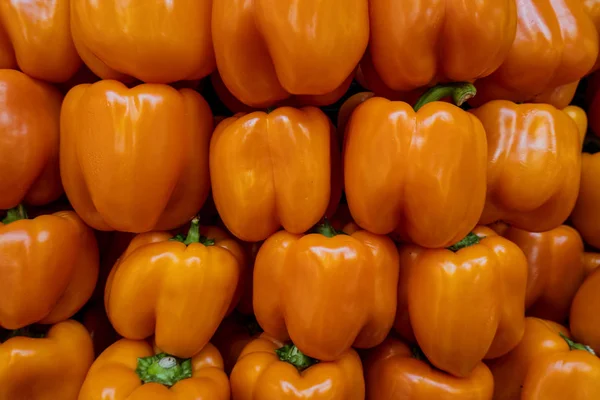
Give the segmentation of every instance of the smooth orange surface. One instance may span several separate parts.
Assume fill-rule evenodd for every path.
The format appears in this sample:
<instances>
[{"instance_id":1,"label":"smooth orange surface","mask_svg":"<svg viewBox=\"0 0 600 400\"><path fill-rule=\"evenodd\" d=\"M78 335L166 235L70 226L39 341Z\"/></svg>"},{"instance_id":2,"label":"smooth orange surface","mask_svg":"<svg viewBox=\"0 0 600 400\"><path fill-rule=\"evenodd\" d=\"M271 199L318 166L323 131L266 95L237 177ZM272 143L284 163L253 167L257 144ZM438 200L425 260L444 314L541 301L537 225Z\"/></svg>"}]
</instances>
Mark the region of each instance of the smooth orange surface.
<instances>
[{"instance_id":1,"label":"smooth orange surface","mask_svg":"<svg viewBox=\"0 0 600 400\"><path fill-rule=\"evenodd\" d=\"M108 80L89 85L79 85L72 89L65 98L61 114L61 174L66 193L73 207L87 224L98 230L115 230L138 233L158 229L172 229L190 220L201 208L209 193L208 148L213 126L213 118L207 102L196 92L190 89L177 90L165 85L145 84L129 89L121 83Z\"/></svg>"},{"instance_id":2,"label":"smooth orange surface","mask_svg":"<svg viewBox=\"0 0 600 400\"><path fill-rule=\"evenodd\" d=\"M360 358L354 350L350 349L341 354L335 361L327 362L319 362L300 372L291 364L280 360L274 351L284 345L264 334L246 346L232 372L231 377L232 400L268 400L272 399L285 400L363 400L365 396L365 391L362 364Z\"/></svg>"},{"instance_id":3,"label":"smooth orange surface","mask_svg":"<svg viewBox=\"0 0 600 400\"><path fill-rule=\"evenodd\" d=\"M51 327L44 338L14 337L0 344L0 399L54 400L76 400L80 389L89 368L92 364L94 357L92 341L89 334L83 326L76 321L68 320L57 324Z\"/></svg>"},{"instance_id":4,"label":"smooth orange surface","mask_svg":"<svg viewBox=\"0 0 600 400\"><path fill-rule=\"evenodd\" d=\"M480 223L487 224L500 220L522 229L539 232L545 231L558 227L567 219L575 204L579 188L581 161L581 143L577 124L564 112L549 105L539 104L518 104L500 100L490 102L479 108L470 111L481 121L487 135L488 151L487 180L487 197Z\"/></svg>"},{"instance_id":5,"label":"smooth orange surface","mask_svg":"<svg viewBox=\"0 0 600 400\"><path fill-rule=\"evenodd\" d=\"M62 192L58 162L59 140L59 122L62 97L56 89L15 70L0 70L0 107L4 117L0 119L0 188L0 209L10 209L22 202L35 205L43 205L57 199Z\"/></svg>"},{"instance_id":6,"label":"smooth orange surface","mask_svg":"<svg viewBox=\"0 0 600 400\"><path fill-rule=\"evenodd\" d=\"M0 68L8 68L19 69L31 77L52 82L65 82L73 76L82 64L81 60L75 48L71 34L69 9L71 0L61 0L45 1L41 0L15 1L0 1Z\"/></svg>"},{"instance_id":7,"label":"smooth orange surface","mask_svg":"<svg viewBox=\"0 0 600 400\"><path fill-rule=\"evenodd\" d=\"M211 35L211 16L212 0L164 0L140 2L131 0L71 0L71 28L76 48L83 60L94 73L104 79L131 80L135 78L147 83L169 83L182 80L196 80L208 75L215 69L215 63Z\"/></svg>"},{"instance_id":8,"label":"smooth orange surface","mask_svg":"<svg viewBox=\"0 0 600 400\"><path fill-rule=\"evenodd\" d=\"M581 235L586 243L600 250L600 206L600 187L597 180L600 175L600 153L594 154L590 154L584 153L582 158L581 183L576 205L571 216L571 220L574 226Z\"/></svg>"},{"instance_id":9,"label":"smooth orange surface","mask_svg":"<svg viewBox=\"0 0 600 400\"><path fill-rule=\"evenodd\" d=\"M354 111L358 106L374 96L374 93L370 92L360 92L351 96L343 103L339 109L337 119L337 128L338 136L342 142L345 135L346 127Z\"/></svg>"},{"instance_id":10,"label":"smooth orange surface","mask_svg":"<svg viewBox=\"0 0 600 400\"><path fill-rule=\"evenodd\" d=\"M334 212L341 195L341 176L337 138L333 126L324 113L313 106L300 109L281 107L270 113L256 112L245 115L237 115L221 122L214 132L210 146L210 169L213 198L219 214L229 231L242 240L252 242L264 240L281 227L293 233L304 233L324 217L328 209Z\"/></svg>"},{"instance_id":11,"label":"smooth orange surface","mask_svg":"<svg viewBox=\"0 0 600 400\"><path fill-rule=\"evenodd\" d=\"M591 19L595 26L597 31L600 33L600 1L596 0L583 0L584 7L588 15ZM597 70L600 66L600 56L596 61L596 63L593 70Z\"/></svg>"},{"instance_id":12,"label":"smooth orange surface","mask_svg":"<svg viewBox=\"0 0 600 400\"><path fill-rule=\"evenodd\" d=\"M600 253L596 253L586 252L583 256L583 262L584 268L586 275L586 277L593 273L594 272L600 267Z\"/></svg>"},{"instance_id":13,"label":"smooth orange surface","mask_svg":"<svg viewBox=\"0 0 600 400\"><path fill-rule=\"evenodd\" d=\"M502 235L519 246L527 257L528 271L526 305L529 315L561 323L565 322L568 315L571 302L586 275L583 259L584 253L583 243L577 231L569 226L563 225L549 231L540 233L530 232L511 227Z\"/></svg>"},{"instance_id":14,"label":"smooth orange surface","mask_svg":"<svg viewBox=\"0 0 600 400\"><path fill-rule=\"evenodd\" d=\"M336 0L324 2L320 0L286 1L275 0L220 0L214 2L212 14L212 34L217 64L224 83L234 96L243 103L255 107L267 107L292 95L322 95L332 92L351 76L366 48L369 35L368 4L367 0Z\"/></svg>"},{"instance_id":15,"label":"smooth orange surface","mask_svg":"<svg viewBox=\"0 0 600 400\"><path fill-rule=\"evenodd\" d=\"M170 388L158 383L142 383L135 371L138 358L148 357L161 352L153 347L147 342L122 339L111 346L98 357L91 367L77 400L161 400L165 399L182 400L208 399L213 400L229 400L230 392L228 379L223 369L223 361L217 349L210 342L200 351L190 357L192 362L192 377L181 380Z\"/></svg>"},{"instance_id":16,"label":"smooth orange surface","mask_svg":"<svg viewBox=\"0 0 600 400\"><path fill-rule=\"evenodd\" d=\"M593 348L596 353L600 353L600 318L598 311L600 304L600 270L591 274L582 284L574 298L570 310L569 321L572 334L579 341Z\"/></svg>"},{"instance_id":17,"label":"smooth orange surface","mask_svg":"<svg viewBox=\"0 0 600 400\"><path fill-rule=\"evenodd\" d=\"M518 19L516 37L506 59L497 71L490 76L477 82L478 94L473 103L479 105L494 99L503 99L518 102L530 101L536 96L554 88L577 81L586 75L593 67L598 56L598 32L584 8L582 0L516 0Z\"/></svg>"},{"instance_id":18,"label":"smooth orange surface","mask_svg":"<svg viewBox=\"0 0 600 400\"><path fill-rule=\"evenodd\" d=\"M371 31L369 49L375 68L385 84L394 90L410 90L440 82L457 81L472 81L487 76L496 70L506 58L515 37L517 18L515 0L479 1L475 0L457 1L433 0L370 0Z\"/></svg>"},{"instance_id":19,"label":"smooth orange surface","mask_svg":"<svg viewBox=\"0 0 600 400\"><path fill-rule=\"evenodd\" d=\"M453 105L443 102L429 103L416 112L407 103L390 101L375 97L366 101L355 109L345 131L344 160L345 191L349 208L356 223L365 229L378 234L397 233L402 240L433 248L448 246L462 239L477 223L482 211L485 199L487 151L485 133L480 122L470 114Z\"/></svg>"},{"instance_id":20,"label":"smooth orange surface","mask_svg":"<svg viewBox=\"0 0 600 400\"><path fill-rule=\"evenodd\" d=\"M206 345L227 313L234 307L240 293L240 278L245 267L242 261L244 256L241 247L218 228L210 227L199 231L202 235L215 240L215 245L207 246L200 243L193 243L187 246L180 242L168 240L173 236L166 233L155 232L138 235L115 266L108 279L105 294L105 303L108 316L117 332L127 339L144 339L154 335L157 345L167 353L180 357L191 357Z\"/></svg>"},{"instance_id":21,"label":"smooth orange surface","mask_svg":"<svg viewBox=\"0 0 600 400\"><path fill-rule=\"evenodd\" d=\"M570 116L575 122L578 128L580 141L583 147L584 140L587 132L588 124L588 118L586 112L581 108L577 106L571 105L563 108L563 112Z\"/></svg>"},{"instance_id":22,"label":"smooth orange surface","mask_svg":"<svg viewBox=\"0 0 600 400\"><path fill-rule=\"evenodd\" d=\"M531 101L534 103L538 103L549 104L557 108L562 109L568 106L574 98L577 88L579 84L579 80L563 85L557 86L559 87L550 88L539 94L533 97Z\"/></svg>"},{"instance_id":23,"label":"smooth orange surface","mask_svg":"<svg viewBox=\"0 0 600 400\"><path fill-rule=\"evenodd\" d=\"M75 314L88 300L92 294L97 280L99 259L97 244L93 233L74 212L65 211L49 215L43 215L34 219L17 221L4 225L0 224L0 292L4 294L0 302L0 326L9 329L17 329L34 323L53 324L64 320Z\"/></svg>"},{"instance_id":24,"label":"smooth orange surface","mask_svg":"<svg viewBox=\"0 0 600 400\"><path fill-rule=\"evenodd\" d=\"M466 378L457 378L432 367L428 362L414 358L411 350L405 343L390 337L381 345L371 351L365 361L365 372L367 395L366 400L396 399L427 400L491 400L494 384L492 375L488 368L481 362L476 366L471 375Z\"/></svg>"},{"instance_id":25,"label":"smooth orange surface","mask_svg":"<svg viewBox=\"0 0 600 400\"><path fill-rule=\"evenodd\" d=\"M392 326L396 309L396 291L398 279L398 254L391 239L362 231L338 235L328 238L321 234L295 235L281 230L267 239L258 252L254 272L254 309L257 320L266 333L280 340L290 339L306 355L325 361L336 360L351 347L364 348L374 347L384 340Z\"/></svg>"}]
</instances>

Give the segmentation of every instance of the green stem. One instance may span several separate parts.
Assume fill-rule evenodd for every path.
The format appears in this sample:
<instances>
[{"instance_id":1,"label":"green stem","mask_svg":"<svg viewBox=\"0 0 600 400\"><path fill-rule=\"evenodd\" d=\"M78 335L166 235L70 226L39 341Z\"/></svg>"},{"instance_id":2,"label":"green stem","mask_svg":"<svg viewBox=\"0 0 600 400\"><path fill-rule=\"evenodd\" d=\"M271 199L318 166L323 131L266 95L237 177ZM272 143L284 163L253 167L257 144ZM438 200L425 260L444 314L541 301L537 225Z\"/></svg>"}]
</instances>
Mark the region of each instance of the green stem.
<instances>
[{"instance_id":1,"label":"green stem","mask_svg":"<svg viewBox=\"0 0 600 400\"><path fill-rule=\"evenodd\" d=\"M428 362L428 361L425 355L422 350L418 345L413 345L415 346L412 346L411 350L413 358L418 359L416 360L424 361Z\"/></svg>"},{"instance_id":2,"label":"green stem","mask_svg":"<svg viewBox=\"0 0 600 400\"><path fill-rule=\"evenodd\" d=\"M345 235L345 233L341 231L336 231L330 223L328 219L326 218L325 218L322 224L317 225L315 228L315 232L323 235L329 238L331 238L337 235Z\"/></svg>"},{"instance_id":3,"label":"green stem","mask_svg":"<svg viewBox=\"0 0 600 400\"><path fill-rule=\"evenodd\" d=\"M183 243L187 246L193 243L200 243L206 246L213 246L215 243L214 239L205 237L199 233L199 218L194 218L191 222L188 232L186 237L180 234L170 240L178 241Z\"/></svg>"},{"instance_id":4,"label":"green stem","mask_svg":"<svg viewBox=\"0 0 600 400\"><path fill-rule=\"evenodd\" d=\"M431 88L423 94L414 106L414 110L417 111L425 105L432 102L439 101L447 97L452 97L454 104L460 107L464 103L475 96L477 91L473 84L466 82L459 82L461 83L440 84Z\"/></svg>"},{"instance_id":5,"label":"green stem","mask_svg":"<svg viewBox=\"0 0 600 400\"><path fill-rule=\"evenodd\" d=\"M447 248L454 252L460 251L459 250L479 243L481 238L472 232L467 235L467 236L457 243Z\"/></svg>"},{"instance_id":6,"label":"green stem","mask_svg":"<svg viewBox=\"0 0 600 400\"><path fill-rule=\"evenodd\" d=\"M24 206L20 203L18 206L14 208L7 211L7 215L6 216L2 221L3 224L7 224L20 220L24 219L28 219L28 216Z\"/></svg>"},{"instance_id":7,"label":"green stem","mask_svg":"<svg viewBox=\"0 0 600 400\"><path fill-rule=\"evenodd\" d=\"M13 330L0 331L0 344L10 339L15 337L40 338L45 338L47 331L47 327L38 325L29 325L19 329Z\"/></svg>"},{"instance_id":8,"label":"green stem","mask_svg":"<svg viewBox=\"0 0 600 400\"><path fill-rule=\"evenodd\" d=\"M169 387L175 385L178 381L192 377L192 364L191 359L181 359L165 353L155 355L143 358L138 358L136 372L138 376L144 383L148 383L152 382L161 384Z\"/></svg>"},{"instance_id":9,"label":"green stem","mask_svg":"<svg viewBox=\"0 0 600 400\"><path fill-rule=\"evenodd\" d=\"M291 364L296 367L298 371L302 371L306 369L319 362L319 361L308 356L304 354L293 344L288 344L276 350L275 351L281 361L287 362Z\"/></svg>"},{"instance_id":10,"label":"green stem","mask_svg":"<svg viewBox=\"0 0 600 400\"><path fill-rule=\"evenodd\" d=\"M561 332L558 334L566 341L569 346L570 351L571 350L577 350L586 351L593 355L596 355L593 349L589 346L588 346L578 343L575 342L569 338L564 334Z\"/></svg>"}]
</instances>

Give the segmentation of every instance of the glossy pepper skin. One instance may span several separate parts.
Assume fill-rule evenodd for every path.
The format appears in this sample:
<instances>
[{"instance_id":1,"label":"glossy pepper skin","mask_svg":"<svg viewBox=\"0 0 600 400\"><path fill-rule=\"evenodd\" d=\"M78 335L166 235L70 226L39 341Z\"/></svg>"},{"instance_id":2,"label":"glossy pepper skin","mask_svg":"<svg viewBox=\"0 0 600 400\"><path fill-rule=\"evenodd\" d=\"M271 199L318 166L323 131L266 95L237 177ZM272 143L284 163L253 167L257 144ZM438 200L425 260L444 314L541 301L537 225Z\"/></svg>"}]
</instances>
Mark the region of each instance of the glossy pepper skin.
<instances>
[{"instance_id":1,"label":"glossy pepper skin","mask_svg":"<svg viewBox=\"0 0 600 400\"><path fill-rule=\"evenodd\" d=\"M574 226L581 235L586 243L600 250L600 209L597 204L600 204L600 188L597 183L597 178L600 173L600 153L592 154L584 153L582 156L581 183L575 207L571 216L571 220Z\"/></svg>"},{"instance_id":2,"label":"glossy pepper skin","mask_svg":"<svg viewBox=\"0 0 600 400\"><path fill-rule=\"evenodd\" d=\"M178 237L172 241L172 235L165 232L156 232L137 235L113 269L106 285L105 304L109 319L118 333L128 339L144 339L154 335L157 346L172 355L179 357L190 357L202 349L214 334L225 315L234 308L241 292L240 278L245 267L243 250L225 232L215 227L198 228L198 219L194 219L187 238Z\"/></svg>"},{"instance_id":3,"label":"glossy pepper skin","mask_svg":"<svg viewBox=\"0 0 600 400\"><path fill-rule=\"evenodd\" d=\"M95 84L75 86L66 96L61 113L61 174L66 193L73 207L87 224L98 230L115 230L135 233L176 228L189 221L202 206L209 193L208 150L213 124L213 118L208 104L198 93L190 89L177 90L165 85L145 84L129 89L117 81L101 81Z\"/></svg>"},{"instance_id":4,"label":"glossy pepper skin","mask_svg":"<svg viewBox=\"0 0 600 400\"><path fill-rule=\"evenodd\" d=\"M530 101L538 95L548 90L577 81L586 75L595 64L598 54L598 32L585 10L581 0L517 0L517 34L508 55L498 70L488 77L477 82L478 95L474 100L474 104L480 105L494 99L503 99L518 102Z\"/></svg>"},{"instance_id":5,"label":"glossy pepper skin","mask_svg":"<svg viewBox=\"0 0 600 400\"><path fill-rule=\"evenodd\" d=\"M579 341L593 348L596 353L600 352L600 319L597 312L600 302L600 271L596 270L586 279L578 290L571 305L569 319L570 329L574 337Z\"/></svg>"},{"instance_id":6,"label":"glossy pepper skin","mask_svg":"<svg viewBox=\"0 0 600 400\"><path fill-rule=\"evenodd\" d=\"M583 0L583 4L588 15L591 19L595 26L597 31L600 33L600 2L596 0ZM600 56L596 61L593 71L597 71L600 66Z\"/></svg>"},{"instance_id":7,"label":"glossy pepper skin","mask_svg":"<svg viewBox=\"0 0 600 400\"><path fill-rule=\"evenodd\" d=\"M83 326L75 321L69 320L54 324L43 338L16 336L0 343L0 398L5 399L50 400L58 399L65 400L76 400L80 389L88 370L94 359L94 352L91 337Z\"/></svg>"},{"instance_id":8,"label":"glossy pepper skin","mask_svg":"<svg viewBox=\"0 0 600 400\"><path fill-rule=\"evenodd\" d=\"M232 393L232 400L268 400L272 399L287 400L360 400L365 399L365 391L362 364L360 358L354 350L350 349L341 354L339 358L330 362L322 361L312 365L315 360L311 360L302 354L298 357L302 362L305 369L299 370L292 364L281 359L275 351L281 349L284 344L262 333L259 338L252 341L243 350L230 376Z\"/></svg>"},{"instance_id":9,"label":"glossy pepper skin","mask_svg":"<svg viewBox=\"0 0 600 400\"><path fill-rule=\"evenodd\" d=\"M172 362L163 361L168 368L161 369L162 374L167 375L165 371L179 369L182 364L186 364L186 373L183 377L177 376L167 385L161 381L162 376L152 373L161 368L159 361L149 367L141 365L139 359L145 359L159 354L164 355L158 348L152 346L147 342L122 339L105 350L94 362L89 371L81 389L78 400L103 400L108 397L112 400L158 400L167 399L194 400L198 399L229 400L230 390L227 376L223 370L223 361L217 349L208 342L205 347L187 360L177 359L168 355L164 358Z\"/></svg>"},{"instance_id":10,"label":"glossy pepper skin","mask_svg":"<svg viewBox=\"0 0 600 400\"><path fill-rule=\"evenodd\" d=\"M528 316L525 323L525 333L522 340L516 348L504 356L488 363L495 380L494 391L494 400L508 400L521 399L525 400L560 399L566 398L580 400L596 399L600 394L600 359L584 350L584 346L579 345L571 346L566 339L569 335L567 329L556 323Z\"/></svg>"},{"instance_id":11,"label":"glossy pepper skin","mask_svg":"<svg viewBox=\"0 0 600 400\"><path fill-rule=\"evenodd\" d=\"M71 33L69 11L71 0L56 0L54 1L1 1L0 6L0 68L19 69L30 77L52 82L64 82L70 79L77 71L82 64L81 60L75 48Z\"/></svg>"},{"instance_id":12,"label":"glossy pepper skin","mask_svg":"<svg viewBox=\"0 0 600 400\"><path fill-rule=\"evenodd\" d=\"M383 341L392 327L396 308L396 291L398 279L398 253L391 239L360 230L356 231L344 230L347 234L340 234L326 224L318 227L319 232L303 236L281 231L268 238L258 251L254 269L254 309L257 320L266 333L282 341L291 339L302 352L311 357L326 361L336 360L351 347L364 348L374 347Z\"/></svg>"},{"instance_id":13,"label":"glossy pepper skin","mask_svg":"<svg viewBox=\"0 0 600 400\"><path fill-rule=\"evenodd\" d=\"M255 112L246 115L240 114L222 121L215 130L210 145L210 169L213 198L218 212L229 231L242 240L252 242L264 240L281 227L293 233L303 233L311 228L327 213L333 214L341 196L341 170L339 150L335 130L325 114L317 108L309 107L299 109L283 107L269 113Z\"/></svg>"},{"instance_id":14,"label":"glossy pepper skin","mask_svg":"<svg viewBox=\"0 0 600 400\"><path fill-rule=\"evenodd\" d=\"M74 43L83 60L94 73L104 79L115 79L125 81L136 79L149 83L169 83L182 80L195 80L209 75L215 68L215 63L211 35L211 14L212 0L163 0L148 2L137 2L130 0L104 0L99 3L93 0L71 0L71 26Z\"/></svg>"},{"instance_id":15,"label":"glossy pepper skin","mask_svg":"<svg viewBox=\"0 0 600 400\"><path fill-rule=\"evenodd\" d=\"M486 181L486 157L487 153L485 133L480 122L470 114L453 105L443 102L431 102L415 112L409 104L374 97L365 101L355 109L346 128L344 148L344 168L345 190L349 208L356 223L364 229L377 234L388 234L393 232L402 240L433 248L448 246L458 242L476 225L481 213L485 199Z\"/></svg>"},{"instance_id":16,"label":"glossy pepper skin","mask_svg":"<svg viewBox=\"0 0 600 400\"><path fill-rule=\"evenodd\" d=\"M407 344L390 336L386 341L379 346L369 351L364 365L367 395L366 400L376 400L385 399L396 400L409 398L415 400L429 400L433 399L446 400L491 400L494 386L493 377L487 366L483 362L478 363L471 375L465 378L458 378L436 369L429 364L426 359L419 358Z\"/></svg>"},{"instance_id":17,"label":"glossy pepper skin","mask_svg":"<svg viewBox=\"0 0 600 400\"><path fill-rule=\"evenodd\" d=\"M233 95L243 103L255 107L268 107L293 95L322 95L335 91L352 75L366 48L369 35L368 4L367 0L332 0L325 2L318 0L307 0L300 2L285 0L220 0L214 2L212 16L212 33L217 65L225 85Z\"/></svg>"},{"instance_id":18,"label":"glossy pepper skin","mask_svg":"<svg viewBox=\"0 0 600 400\"><path fill-rule=\"evenodd\" d=\"M489 75L499 67L507 56L516 33L517 19L515 0L485 1L469 0L465 1L421 0L400 1L396 0L370 0L371 32L369 46L369 50L376 72L390 89L406 91L443 82L451 82L472 81Z\"/></svg>"},{"instance_id":19,"label":"glossy pepper skin","mask_svg":"<svg viewBox=\"0 0 600 400\"><path fill-rule=\"evenodd\" d=\"M59 125L62 96L56 89L47 84L29 77L23 73L16 70L0 69L0 106L7 117L0 120L0 185L3 189L0 195L0 209L10 209L22 202L34 205L43 205L57 199L62 192L58 159L59 151Z\"/></svg>"},{"instance_id":20,"label":"glossy pepper skin","mask_svg":"<svg viewBox=\"0 0 600 400\"><path fill-rule=\"evenodd\" d=\"M0 292L4 294L0 302L0 327L13 330L21 328L34 323L53 324L67 319L73 315L85 304L92 294L97 280L99 259L97 245L93 233L74 212L68 211L60 212L50 215L43 215L33 219L26 219L23 209L11 210L7 218L0 223L0 274L3 278L0 282ZM7 220L13 216L20 219L12 221Z\"/></svg>"},{"instance_id":21,"label":"glossy pepper skin","mask_svg":"<svg viewBox=\"0 0 600 400\"><path fill-rule=\"evenodd\" d=\"M501 100L490 102L479 108L469 111L481 121L487 135L488 151L487 184L487 197L480 223L487 224L501 220L521 229L539 232L550 230L562 224L568 217L575 204L579 188L581 161L581 146L577 124L564 112L549 105L539 104L519 104Z\"/></svg>"},{"instance_id":22,"label":"glossy pepper skin","mask_svg":"<svg viewBox=\"0 0 600 400\"><path fill-rule=\"evenodd\" d=\"M564 108L563 107L563 112L570 116L575 122L578 128L580 141L580 142L583 147L584 140L587 132L588 126L588 118L586 113L581 107L570 105Z\"/></svg>"}]
</instances>

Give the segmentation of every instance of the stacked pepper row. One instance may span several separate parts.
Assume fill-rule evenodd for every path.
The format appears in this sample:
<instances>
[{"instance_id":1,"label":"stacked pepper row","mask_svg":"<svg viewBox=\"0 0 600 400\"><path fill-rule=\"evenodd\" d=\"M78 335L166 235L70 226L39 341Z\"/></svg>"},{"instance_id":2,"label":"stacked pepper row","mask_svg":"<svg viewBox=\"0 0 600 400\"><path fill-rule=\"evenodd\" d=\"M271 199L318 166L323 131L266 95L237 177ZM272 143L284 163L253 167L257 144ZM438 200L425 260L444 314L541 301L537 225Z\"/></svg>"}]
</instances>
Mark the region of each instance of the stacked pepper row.
<instances>
[{"instance_id":1,"label":"stacked pepper row","mask_svg":"<svg viewBox=\"0 0 600 400\"><path fill-rule=\"evenodd\" d=\"M229 400L318 399L339 400L422 399L491 400L600 399L600 268L600 191L594 181L600 170L600 106L600 72L587 78L599 67L600 0L401 1L397 0L153 0L56 0L52 2L0 2L0 276L0 400L200 399Z\"/></svg>"}]
</instances>

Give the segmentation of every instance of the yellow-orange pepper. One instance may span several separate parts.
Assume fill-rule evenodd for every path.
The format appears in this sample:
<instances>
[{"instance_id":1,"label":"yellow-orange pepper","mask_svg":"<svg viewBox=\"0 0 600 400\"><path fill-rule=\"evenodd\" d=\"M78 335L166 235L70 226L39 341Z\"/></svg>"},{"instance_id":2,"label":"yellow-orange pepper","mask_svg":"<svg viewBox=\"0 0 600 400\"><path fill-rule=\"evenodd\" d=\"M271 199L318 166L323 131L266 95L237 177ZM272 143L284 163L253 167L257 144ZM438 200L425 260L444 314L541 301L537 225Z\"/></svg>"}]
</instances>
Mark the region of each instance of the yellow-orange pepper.
<instances>
[{"instance_id":1,"label":"yellow-orange pepper","mask_svg":"<svg viewBox=\"0 0 600 400\"><path fill-rule=\"evenodd\" d=\"M600 353L600 319L598 315L598 309L600 306L600 269L590 275L583 283L574 297L571 305L569 319L570 329L574 337L579 341L593 348L596 353Z\"/></svg>"},{"instance_id":2,"label":"yellow-orange pepper","mask_svg":"<svg viewBox=\"0 0 600 400\"><path fill-rule=\"evenodd\" d=\"M585 153L582 155L581 182L575 207L571 216L571 220L574 226L581 235L586 243L600 250L600 206L600 187L598 184L597 179L600 174L600 153L592 154Z\"/></svg>"}]
</instances>

